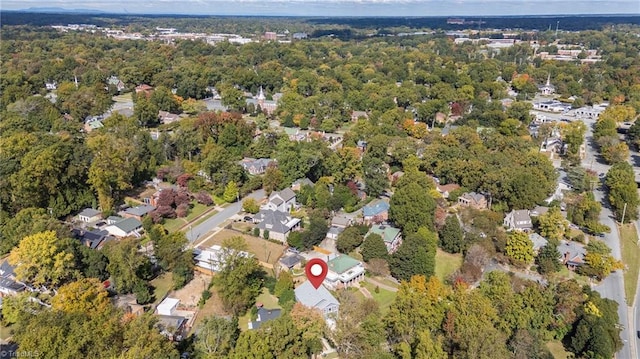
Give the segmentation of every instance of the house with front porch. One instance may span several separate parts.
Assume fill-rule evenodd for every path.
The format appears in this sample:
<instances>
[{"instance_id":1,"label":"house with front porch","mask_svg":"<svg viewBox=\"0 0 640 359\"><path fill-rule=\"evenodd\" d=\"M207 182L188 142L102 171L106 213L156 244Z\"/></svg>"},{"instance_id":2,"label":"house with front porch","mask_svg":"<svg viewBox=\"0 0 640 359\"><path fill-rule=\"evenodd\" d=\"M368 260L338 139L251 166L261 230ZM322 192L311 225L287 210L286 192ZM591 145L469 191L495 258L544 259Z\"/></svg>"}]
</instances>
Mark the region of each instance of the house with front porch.
<instances>
[{"instance_id":1,"label":"house with front porch","mask_svg":"<svg viewBox=\"0 0 640 359\"><path fill-rule=\"evenodd\" d=\"M268 238L280 241L285 243L289 233L300 228L300 219L290 216L288 212L284 212L277 210L263 209L255 215L253 219L254 223L258 223L256 227L260 230L260 236L264 236L266 231Z\"/></svg>"},{"instance_id":2,"label":"house with front porch","mask_svg":"<svg viewBox=\"0 0 640 359\"><path fill-rule=\"evenodd\" d=\"M327 264L328 268L328 272L323 284L330 289L336 289L350 287L358 283L364 279L365 275L365 269L363 263L345 254L329 255Z\"/></svg>"},{"instance_id":3,"label":"house with front porch","mask_svg":"<svg viewBox=\"0 0 640 359\"><path fill-rule=\"evenodd\" d=\"M297 287L294 291L296 301L300 303L306 307L319 310L323 315L325 319L333 319L338 316L340 303L338 301L322 284L317 289L307 280Z\"/></svg>"}]
</instances>

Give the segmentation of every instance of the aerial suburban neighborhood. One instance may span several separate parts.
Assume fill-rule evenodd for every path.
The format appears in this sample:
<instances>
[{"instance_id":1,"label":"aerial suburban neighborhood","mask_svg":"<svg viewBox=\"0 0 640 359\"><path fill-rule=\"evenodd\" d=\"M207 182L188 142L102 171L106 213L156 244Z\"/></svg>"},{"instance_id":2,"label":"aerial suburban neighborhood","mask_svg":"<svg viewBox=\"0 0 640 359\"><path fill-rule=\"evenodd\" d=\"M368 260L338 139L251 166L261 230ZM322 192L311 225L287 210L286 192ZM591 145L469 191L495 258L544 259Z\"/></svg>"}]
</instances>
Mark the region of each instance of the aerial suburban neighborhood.
<instances>
[{"instance_id":1,"label":"aerial suburban neighborhood","mask_svg":"<svg viewBox=\"0 0 640 359\"><path fill-rule=\"evenodd\" d=\"M56 358L615 358L640 358L639 274L640 96L640 30L637 17L549 18L391 18L336 19L150 16L3 12L0 128L0 356ZM307 264L318 261L327 267L316 286Z\"/></svg>"}]
</instances>

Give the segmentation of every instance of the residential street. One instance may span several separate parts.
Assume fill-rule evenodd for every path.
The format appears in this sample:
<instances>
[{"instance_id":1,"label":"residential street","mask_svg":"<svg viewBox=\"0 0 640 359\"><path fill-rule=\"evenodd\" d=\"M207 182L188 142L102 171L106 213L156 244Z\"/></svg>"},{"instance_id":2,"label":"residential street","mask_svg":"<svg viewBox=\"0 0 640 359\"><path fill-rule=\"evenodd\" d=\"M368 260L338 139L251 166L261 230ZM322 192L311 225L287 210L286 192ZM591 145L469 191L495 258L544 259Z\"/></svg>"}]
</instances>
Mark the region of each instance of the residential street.
<instances>
[{"instance_id":1,"label":"residential street","mask_svg":"<svg viewBox=\"0 0 640 359\"><path fill-rule=\"evenodd\" d=\"M624 291L624 286L623 275L621 271L616 271L610 275L598 285L593 288L603 297L615 300L618 304L619 323L622 330L620 334L624 346L617 354L617 358L624 359L629 358L640 358L640 353L637 352L635 335L637 326L633 318L629 318L629 314L633 315L636 311L633 303L626 303ZM595 198L602 204L602 210L599 218L600 222L610 227L612 232L606 234L603 239L612 250L612 254L616 259L621 260L620 240L613 214L605 198L605 193L603 192L602 181L594 191ZM591 169L601 174L606 174L610 166L603 163L599 162L599 155L593 141L593 136L592 127L596 119L584 119L587 129L586 137L585 141L586 145L586 158L582 161L583 167Z\"/></svg>"},{"instance_id":2,"label":"residential street","mask_svg":"<svg viewBox=\"0 0 640 359\"><path fill-rule=\"evenodd\" d=\"M231 204L220 212L212 216L197 226L186 228L186 236L190 243L192 243L197 239L205 235L219 226L234 215L241 211L242 207L242 200ZM263 199L265 195L265 193L263 189L250 193L246 198L253 198L259 201Z\"/></svg>"}]
</instances>

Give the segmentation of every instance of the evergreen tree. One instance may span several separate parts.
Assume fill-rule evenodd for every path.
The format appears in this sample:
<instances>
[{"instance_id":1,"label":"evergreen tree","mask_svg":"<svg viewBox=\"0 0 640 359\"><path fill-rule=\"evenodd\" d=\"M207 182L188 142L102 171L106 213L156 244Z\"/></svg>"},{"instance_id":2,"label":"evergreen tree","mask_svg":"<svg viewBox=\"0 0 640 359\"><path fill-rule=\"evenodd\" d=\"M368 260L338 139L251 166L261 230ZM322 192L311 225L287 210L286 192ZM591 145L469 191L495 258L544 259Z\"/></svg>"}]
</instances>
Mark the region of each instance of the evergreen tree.
<instances>
[{"instance_id":1,"label":"evergreen tree","mask_svg":"<svg viewBox=\"0 0 640 359\"><path fill-rule=\"evenodd\" d=\"M464 239L464 234L458 219L456 215L451 215L446 218L445 223L440 232L439 238L440 242L440 247L447 252L452 253L459 253L465 250L466 245Z\"/></svg>"},{"instance_id":2,"label":"evergreen tree","mask_svg":"<svg viewBox=\"0 0 640 359\"><path fill-rule=\"evenodd\" d=\"M378 258L388 260L388 252L386 246L382 237L379 234L371 233L365 240L361 248L361 253L365 262L369 262L371 259Z\"/></svg>"},{"instance_id":3,"label":"evergreen tree","mask_svg":"<svg viewBox=\"0 0 640 359\"><path fill-rule=\"evenodd\" d=\"M423 275L428 278L434 274L435 266L435 257L437 245L436 234L423 227L416 233L408 235L398 249L392 256L390 260L390 264L391 274L396 278L402 280L409 280L412 276L419 275Z\"/></svg>"}]
</instances>

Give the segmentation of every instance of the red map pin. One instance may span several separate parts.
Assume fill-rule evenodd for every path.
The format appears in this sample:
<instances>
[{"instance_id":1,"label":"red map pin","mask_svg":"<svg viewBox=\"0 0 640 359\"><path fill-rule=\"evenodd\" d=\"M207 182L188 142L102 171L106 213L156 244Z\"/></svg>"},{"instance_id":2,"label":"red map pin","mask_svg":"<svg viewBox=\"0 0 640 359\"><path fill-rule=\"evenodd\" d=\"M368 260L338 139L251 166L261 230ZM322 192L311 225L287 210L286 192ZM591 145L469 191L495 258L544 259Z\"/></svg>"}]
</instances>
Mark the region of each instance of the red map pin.
<instances>
[{"instance_id":1,"label":"red map pin","mask_svg":"<svg viewBox=\"0 0 640 359\"><path fill-rule=\"evenodd\" d=\"M324 280L327 275L328 271L328 267L326 262L319 258L315 258L306 263L305 269L306 275L308 279L317 290Z\"/></svg>"}]
</instances>

